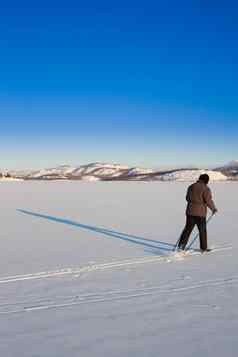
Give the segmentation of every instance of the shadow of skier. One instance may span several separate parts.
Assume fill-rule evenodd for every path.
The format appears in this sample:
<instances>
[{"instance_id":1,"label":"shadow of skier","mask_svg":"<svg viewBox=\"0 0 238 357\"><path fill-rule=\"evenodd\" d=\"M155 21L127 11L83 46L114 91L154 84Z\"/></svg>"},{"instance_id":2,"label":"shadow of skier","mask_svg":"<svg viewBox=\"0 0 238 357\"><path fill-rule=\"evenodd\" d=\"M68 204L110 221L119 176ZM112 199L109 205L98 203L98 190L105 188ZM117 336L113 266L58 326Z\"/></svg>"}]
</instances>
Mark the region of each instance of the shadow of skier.
<instances>
[{"instance_id":1,"label":"shadow of skier","mask_svg":"<svg viewBox=\"0 0 238 357\"><path fill-rule=\"evenodd\" d=\"M55 222L65 224L84 229L88 230L114 238L119 239L135 244L163 251L173 251L174 245L168 243L150 239L145 238L125 233L94 226L84 224L74 221L53 216L38 213L22 209L17 209L18 212L29 215L39 218L46 219Z\"/></svg>"}]
</instances>

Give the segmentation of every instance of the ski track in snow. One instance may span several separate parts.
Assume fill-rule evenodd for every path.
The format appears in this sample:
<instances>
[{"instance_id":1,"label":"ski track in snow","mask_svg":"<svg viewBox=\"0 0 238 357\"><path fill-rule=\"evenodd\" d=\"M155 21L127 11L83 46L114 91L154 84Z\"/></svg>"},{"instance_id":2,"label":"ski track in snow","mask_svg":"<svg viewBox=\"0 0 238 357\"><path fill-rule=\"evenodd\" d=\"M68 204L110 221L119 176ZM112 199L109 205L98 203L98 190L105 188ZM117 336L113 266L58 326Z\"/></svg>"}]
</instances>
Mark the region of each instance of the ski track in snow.
<instances>
[{"instance_id":1,"label":"ski track in snow","mask_svg":"<svg viewBox=\"0 0 238 357\"><path fill-rule=\"evenodd\" d=\"M54 309L59 309L71 307L82 304L89 304L140 298L148 296L157 295L183 293L188 293L198 289L202 289L227 286L229 284L237 284L238 280L238 275L226 278L210 280L204 280L188 286L182 286L174 287L173 283L180 281L184 282L184 279L180 278L168 283L160 285L137 288L125 289L109 290L98 293L79 294L75 294L71 296L41 297L37 299L33 299L26 301L20 301L4 303L0 303L0 315L5 315ZM54 271L31 274L11 276L0 279L0 284L4 284L21 281L27 281L35 279L41 279L58 277L62 277L68 275L74 275L97 270L102 271L107 269L112 270L117 268L140 264L153 263L160 261L172 261L183 260L192 255L202 256L195 251L184 257L177 253L173 253L166 256L140 258L138 259L129 259L107 263L90 265L73 269L71 268ZM222 246L214 249L214 252L233 249L231 246Z\"/></svg>"},{"instance_id":2,"label":"ski track in snow","mask_svg":"<svg viewBox=\"0 0 238 357\"><path fill-rule=\"evenodd\" d=\"M174 287L171 285L166 288L166 286L162 285L153 286L141 288L111 290L98 293L94 293L61 297L62 298L46 299L42 299L27 301L29 302L24 301L8 304L0 304L0 314L4 315L28 312L34 312L42 310L59 309L71 307L82 304L87 304L100 303L112 301L119 301L127 299L132 299L155 295L168 295L179 293L188 293L197 289L201 289L219 287L227 287L228 284L238 284L238 276L228 277L228 278L209 280L200 281L194 284L188 286Z\"/></svg>"},{"instance_id":3,"label":"ski track in snow","mask_svg":"<svg viewBox=\"0 0 238 357\"><path fill-rule=\"evenodd\" d=\"M158 257L149 257L126 259L107 263L93 264L76 268L68 268L51 271L41 272L29 274L10 276L0 278L0 284L14 283L15 282L51 278L59 277L63 277L69 275L79 275L83 273L86 273L99 270L99 271L116 269L122 267L131 266L141 264L145 264L161 262L173 262L186 259L192 256L202 256L199 252L195 251L184 256L179 253L173 252L171 254L156 256ZM232 250L232 246L222 246L213 249L213 250L210 254L217 252L228 250Z\"/></svg>"}]
</instances>

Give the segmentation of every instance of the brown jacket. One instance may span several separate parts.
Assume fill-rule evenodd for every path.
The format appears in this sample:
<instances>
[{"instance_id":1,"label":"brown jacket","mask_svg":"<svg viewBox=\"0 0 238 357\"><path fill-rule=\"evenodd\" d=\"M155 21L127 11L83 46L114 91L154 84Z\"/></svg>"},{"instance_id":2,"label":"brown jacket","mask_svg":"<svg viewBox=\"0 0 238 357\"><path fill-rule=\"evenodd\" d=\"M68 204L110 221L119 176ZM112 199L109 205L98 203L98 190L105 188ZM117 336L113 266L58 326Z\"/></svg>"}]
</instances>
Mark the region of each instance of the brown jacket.
<instances>
[{"instance_id":1,"label":"brown jacket","mask_svg":"<svg viewBox=\"0 0 238 357\"><path fill-rule=\"evenodd\" d=\"M187 192L186 199L188 203L187 206L186 215L189 215L202 217L206 217L207 213L207 207L209 207L213 212L216 208L215 205L212 199L212 196L210 188L204 183L202 181L198 181L190 186L189 187Z\"/></svg>"}]
</instances>

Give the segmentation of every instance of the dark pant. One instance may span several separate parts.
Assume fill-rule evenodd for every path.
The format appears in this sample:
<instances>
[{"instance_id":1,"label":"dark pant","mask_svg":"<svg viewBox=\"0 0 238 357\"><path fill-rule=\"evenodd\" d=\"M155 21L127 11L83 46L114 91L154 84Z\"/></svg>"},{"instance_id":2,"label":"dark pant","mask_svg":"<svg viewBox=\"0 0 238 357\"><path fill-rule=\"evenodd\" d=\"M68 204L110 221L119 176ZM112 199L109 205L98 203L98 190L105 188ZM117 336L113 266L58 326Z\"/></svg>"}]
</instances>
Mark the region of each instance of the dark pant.
<instances>
[{"instance_id":1,"label":"dark pant","mask_svg":"<svg viewBox=\"0 0 238 357\"><path fill-rule=\"evenodd\" d=\"M196 224L197 226L199 231L200 245L200 249L202 250L206 250L207 248L207 235L206 222L206 218L204 217L195 216L187 215L186 225L182 233L179 241L178 246L181 249L185 249L187 243L190 235L195 226Z\"/></svg>"}]
</instances>

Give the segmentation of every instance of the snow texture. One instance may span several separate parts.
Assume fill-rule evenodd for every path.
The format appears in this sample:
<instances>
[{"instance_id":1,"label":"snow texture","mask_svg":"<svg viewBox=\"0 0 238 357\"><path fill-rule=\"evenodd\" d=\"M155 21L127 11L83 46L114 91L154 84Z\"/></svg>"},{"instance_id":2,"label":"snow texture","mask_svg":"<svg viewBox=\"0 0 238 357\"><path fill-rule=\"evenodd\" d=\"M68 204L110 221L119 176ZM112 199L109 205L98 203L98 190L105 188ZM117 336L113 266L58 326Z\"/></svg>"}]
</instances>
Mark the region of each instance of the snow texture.
<instances>
[{"instance_id":1,"label":"snow texture","mask_svg":"<svg viewBox=\"0 0 238 357\"><path fill-rule=\"evenodd\" d=\"M237 302L238 294L238 277L237 266L238 240L237 199L238 188L235 182L212 183L211 187L219 213L208 223L209 247L217 247L212 253L201 255L195 250L192 255L185 256L171 252L184 224L185 196L187 184L180 182L68 182L48 182L36 181L14 182L0 181L1 204L0 295L0 356L7 357L132 357L168 357L172 356L191 357L233 357L237 355L238 342L237 338L238 320Z\"/></svg>"},{"instance_id":2,"label":"snow texture","mask_svg":"<svg viewBox=\"0 0 238 357\"><path fill-rule=\"evenodd\" d=\"M12 177L2 177L1 176L0 181L22 181L24 180Z\"/></svg>"}]
</instances>

